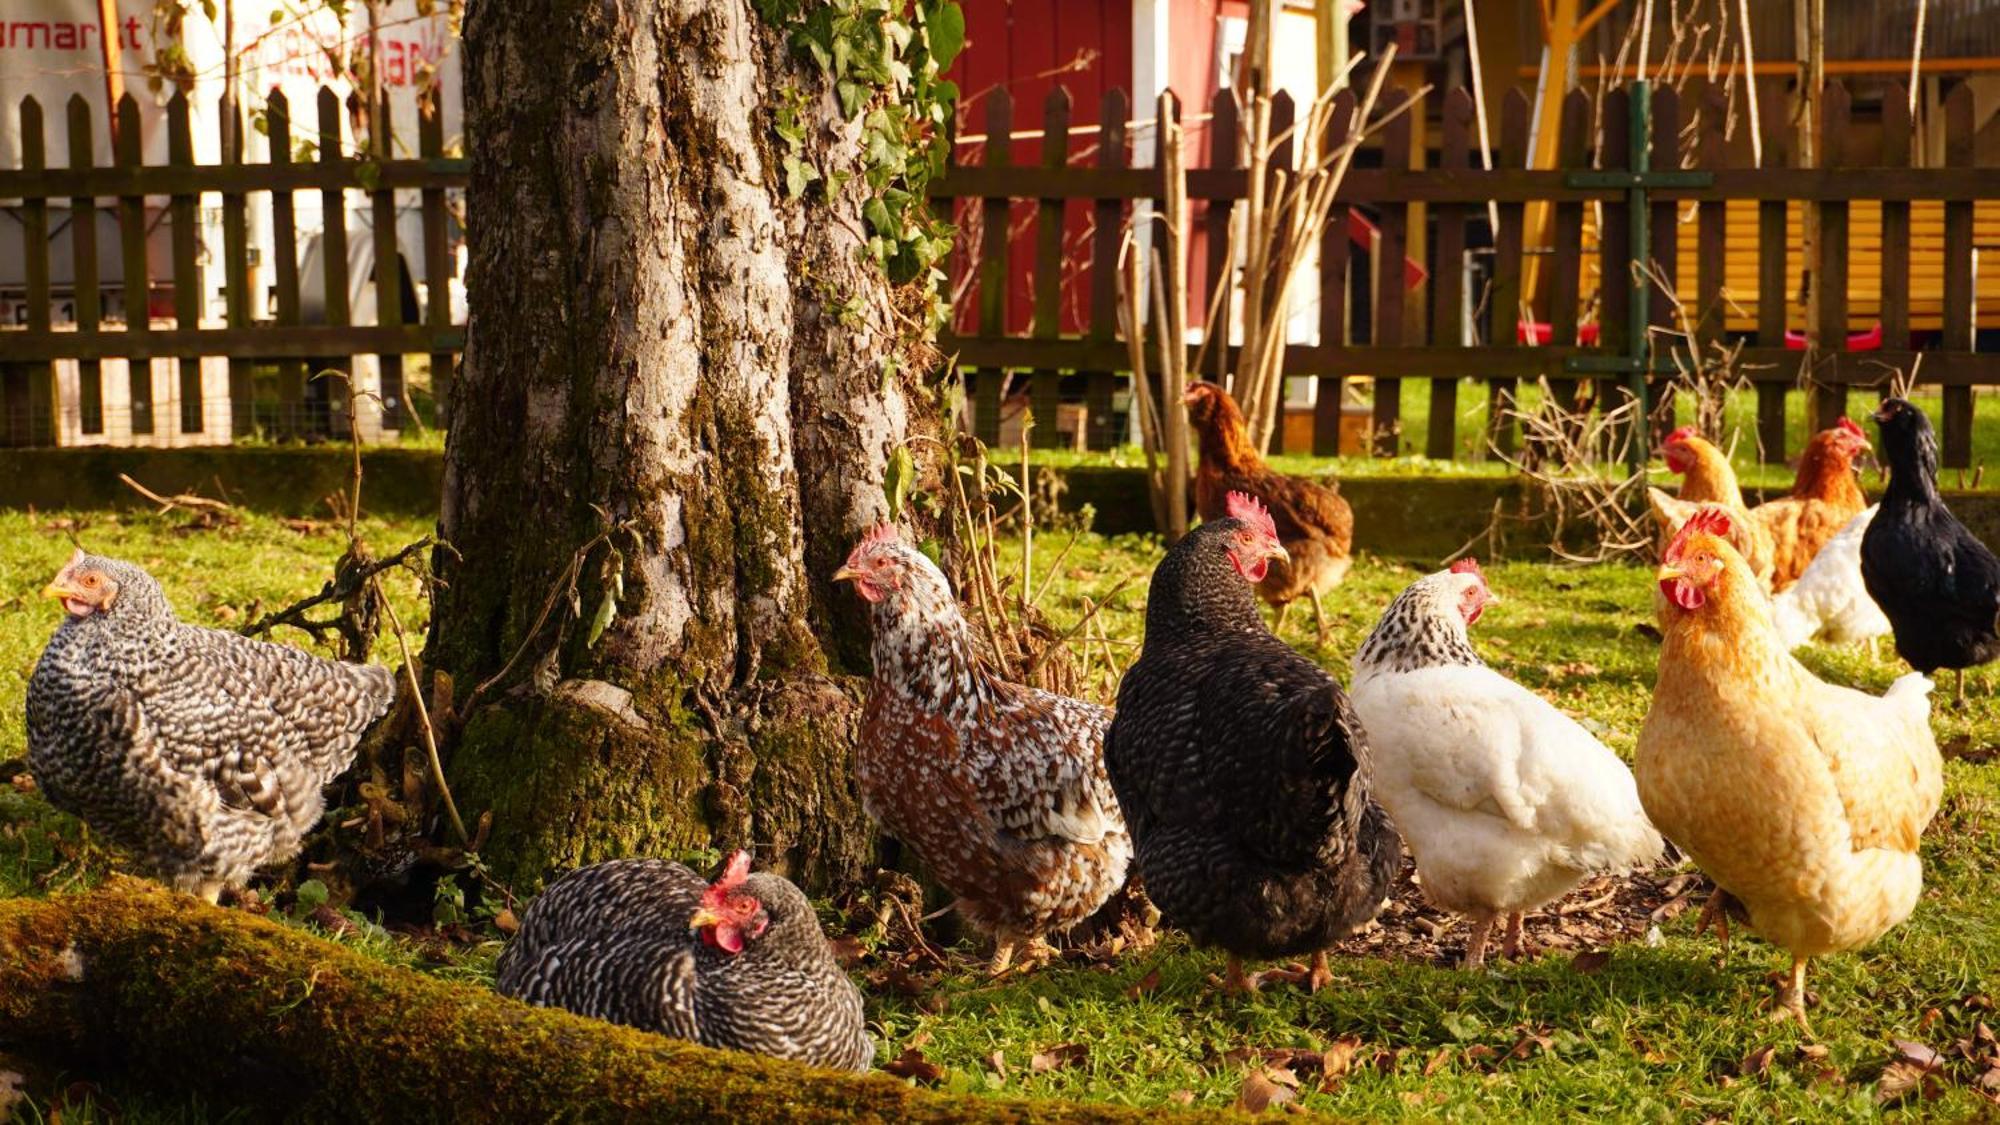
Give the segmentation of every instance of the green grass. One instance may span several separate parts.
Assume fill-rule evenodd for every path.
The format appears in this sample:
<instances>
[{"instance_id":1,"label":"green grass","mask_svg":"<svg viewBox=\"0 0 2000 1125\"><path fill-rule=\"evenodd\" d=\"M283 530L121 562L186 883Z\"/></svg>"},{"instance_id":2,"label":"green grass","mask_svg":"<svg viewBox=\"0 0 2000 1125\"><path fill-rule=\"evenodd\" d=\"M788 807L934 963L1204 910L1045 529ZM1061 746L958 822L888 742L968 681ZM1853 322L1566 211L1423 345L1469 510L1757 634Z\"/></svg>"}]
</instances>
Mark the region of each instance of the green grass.
<instances>
[{"instance_id":1,"label":"green grass","mask_svg":"<svg viewBox=\"0 0 2000 1125\"><path fill-rule=\"evenodd\" d=\"M1495 478L1507 475L1509 467L1489 455L1482 440L1489 413L1485 384L1469 380L1461 382L1457 399L1459 409L1456 427L1458 460L1438 461L1424 457L1431 393L1430 380L1404 379L1399 398L1403 431L1397 458L1352 457L1323 458L1295 453L1270 457L1271 465L1287 473L1331 473L1343 477L1462 476ZM1758 463L1755 392L1740 389L1727 395L1723 433L1709 436L1731 454L1741 482L1745 488L1789 489L1793 478L1792 466ZM1034 451L1034 463L1057 467L1107 464L1143 466L1143 454L1136 445L1105 452ZM1793 393L1786 396L1788 454L1794 463L1808 435L1805 394ZM1973 466L2000 466L2000 425L1974 425L1972 459ZM1848 413L1873 436L1876 430L1866 416L1875 406L1872 392L1857 390L1849 396ZM1939 392L1934 387L1911 398L1939 426L1943 411ZM1533 409L1542 401L1538 387L1522 388L1522 408ZM1677 423L1693 423L1692 403L1682 396L1677 407ZM1864 480L1871 489L1884 483L1878 467L1870 465ZM994 460L1011 463L1019 459L1012 448L995 449ZM1653 475L1662 482L1674 479L1655 458ZM1947 488L1959 485L1957 470L1946 470L1943 480ZM2000 479L1990 484L1981 479L1982 487L2000 487Z\"/></svg>"},{"instance_id":2,"label":"green grass","mask_svg":"<svg viewBox=\"0 0 2000 1125\"><path fill-rule=\"evenodd\" d=\"M1692 937L1692 911L1661 921L1658 941L1617 945L1600 970L1579 971L1562 952L1469 974L1442 960L1337 956L1338 985L1315 995L1277 984L1249 1002L1217 997L1205 982L1222 960L1169 935L1156 948L1102 963L1076 959L995 985L975 970L977 947L957 948L952 970L919 978L919 992L871 986L868 1003L886 1061L913 1047L944 1070L942 1085L971 1091L1151 1105L1230 1105L1250 1068L1247 1050L1324 1049L1345 1036L1359 1041L1354 1072L1318 1091L1319 1075L1300 1067L1304 1106L1355 1118L1551 1119L1590 1113L1624 1119L1780 1118L1859 1119L1877 1116L1877 1080L1901 1038L1945 1052L1992 1014L1969 997L2000 994L2000 912L1994 905L1995 870L2000 870L2000 764L1949 763L1945 807L1924 845L1929 888L1914 918L1869 949L1817 962L1813 1019L1824 1057L1809 1057L1799 1031L1760 1018L1778 951L1744 937L1724 964L1713 939ZM156 516L0 514L0 592L10 598L0 636L0 760L21 752L21 687L56 616L33 595L70 550L60 520L78 523L87 546L147 563L190 619L211 622L313 592L340 546L337 535L302 536L265 517L228 531L181 534ZM1649 635L1652 591L1647 570L1616 565L1571 569L1508 561L1487 568L1501 599L1477 625L1475 642L1496 668L1548 696L1628 757L1647 708L1658 648ZM1145 578L1160 555L1155 539L1082 535L1059 562L1068 533L1037 535L1034 570L1042 609L1061 630L1126 576L1138 577L1103 613L1109 642L1084 657L1086 690L1107 697L1115 679L1108 659L1127 662L1140 633ZM0 783L0 895L50 893L88 885L117 863L34 796ZM1283 634L1345 680L1349 659L1385 603L1418 571L1366 556L1330 601L1329 643L1319 647L1308 612L1294 613ZM493 942L440 950L436 937L364 929L339 939L383 959L477 983L489 974ZM2000 674L1981 672L1968 710L1937 715L1940 741L2000 742ZM1879 692L1900 670L1857 651L1812 650L1804 658L1821 676ZM1968 1086L1971 1064L1951 1059L1938 1083L1939 1101L1902 1103L1952 1120L1996 1112ZM187 1120L200 1112L116 1088L114 1075L95 1075L137 1120ZM369 539L386 548L425 530L414 521L370 524ZM1063 1044L1083 1044L1082 1057L1037 1071L1033 1056ZM1530 917L1531 936L1559 925L1547 914ZM1018 566L1020 543L1002 550L1003 567ZM1767 1069L1753 1065L1763 1047L1774 1048ZM1463 928L1442 938L1455 955Z\"/></svg>"}]
</instances>

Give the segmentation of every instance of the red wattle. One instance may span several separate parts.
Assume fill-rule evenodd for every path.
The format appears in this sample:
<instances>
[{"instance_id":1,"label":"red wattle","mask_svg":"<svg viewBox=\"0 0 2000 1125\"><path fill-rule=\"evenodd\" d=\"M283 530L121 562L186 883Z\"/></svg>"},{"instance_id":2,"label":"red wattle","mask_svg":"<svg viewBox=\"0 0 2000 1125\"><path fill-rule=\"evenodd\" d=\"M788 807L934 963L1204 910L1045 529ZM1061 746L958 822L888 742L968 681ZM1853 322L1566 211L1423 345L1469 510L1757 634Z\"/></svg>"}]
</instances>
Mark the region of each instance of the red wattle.
<instances>
[{"instance_id":1,"label":"red wattle","mask_svg":"<svg viewBox=\"0 0 2000 1125\"><path fill-rule=\"evenodd\" d=\"M1698 586L1682 578L1664 579L1660 584L1662 591L1671 602L1683 610L1692 611L1700 609L1706 602L1705 592Z\"/></svg>"}]
</instances>

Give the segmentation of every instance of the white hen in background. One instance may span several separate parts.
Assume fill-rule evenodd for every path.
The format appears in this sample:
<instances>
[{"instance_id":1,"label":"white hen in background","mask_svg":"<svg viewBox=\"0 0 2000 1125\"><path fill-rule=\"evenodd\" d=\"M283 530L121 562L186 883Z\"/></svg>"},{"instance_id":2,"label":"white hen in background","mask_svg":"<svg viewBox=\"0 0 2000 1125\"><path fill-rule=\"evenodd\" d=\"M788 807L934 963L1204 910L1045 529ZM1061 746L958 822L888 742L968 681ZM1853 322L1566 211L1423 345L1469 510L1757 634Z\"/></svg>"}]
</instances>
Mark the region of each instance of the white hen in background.
<instances>
[{"instance_id":1,"label":"white hen in background","mask_svg":"<svg viewBox=\"0 0 2000 1125\"><path fill-rule=\"evenodd\" d=\"M1631 869L1658 861L1664 842L1642 811L1632 773L1616 755L1553 705L1487 667L1468 642L1468 629L1494 599L1475 561L1468 559L1413 583L1395 599L1356 656L1350 697L1369 735L1376 794L1410 846L1427 895L1440 906L1472 917L1464 964L1479 966L1496 919L1507 916L1506 955L1518 953L1524 912L1565 894L1590 875Z\"/></svg>"},{"instance_id":2,"label":"white hen in background","mask_svg":"<svg viewBox=\"0 0 2000 1125\"><path fill-rule=\"evenodd\" d=\"M1867 592L1861 572L1861 543L1878 507L1870 506L1848 521L1818 552L1796 582L1773 598L1774 622L1784 644L1790 649L1814 641L1837 644L1869 643L1872 654L1876 639L1891 632L1891 624Z\"/></svg>"}]
</instances>

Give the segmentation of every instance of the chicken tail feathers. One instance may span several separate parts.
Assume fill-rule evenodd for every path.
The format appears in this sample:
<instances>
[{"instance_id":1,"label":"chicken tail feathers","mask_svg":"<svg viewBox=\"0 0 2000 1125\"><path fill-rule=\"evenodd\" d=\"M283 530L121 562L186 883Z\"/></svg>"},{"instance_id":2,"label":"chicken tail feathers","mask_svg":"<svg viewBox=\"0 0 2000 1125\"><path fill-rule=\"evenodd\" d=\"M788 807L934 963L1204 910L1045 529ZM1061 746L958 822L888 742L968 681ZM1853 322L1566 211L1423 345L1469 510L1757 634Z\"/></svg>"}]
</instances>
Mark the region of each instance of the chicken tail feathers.
<instances>
[{"instance_id":1,"label":"chicken tail feathers","mask_svg":"<svg viewBox=\"0 0 2000 1125\"><path fill-rule=\"evenodd\" d=\"M1893 682L1883 697L1886 702L1902 702L1913 710L1920 720L1927 722L1930 711L1929 693L1934 689L1934 682L1921 672L1910 672Z\"/></svg>"}]
</instances>

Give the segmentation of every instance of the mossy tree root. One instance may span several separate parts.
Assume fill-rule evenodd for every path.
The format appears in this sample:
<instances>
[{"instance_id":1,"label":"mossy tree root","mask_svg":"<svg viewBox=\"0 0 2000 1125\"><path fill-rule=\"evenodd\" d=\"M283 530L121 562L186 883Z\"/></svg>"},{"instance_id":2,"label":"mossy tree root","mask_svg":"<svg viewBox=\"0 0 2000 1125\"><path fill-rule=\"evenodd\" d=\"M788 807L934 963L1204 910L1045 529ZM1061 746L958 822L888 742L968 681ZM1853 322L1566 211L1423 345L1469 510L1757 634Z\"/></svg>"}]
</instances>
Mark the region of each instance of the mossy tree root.
<instances>
[{"instance_id":1,"label":"mossy tree root","mask_svg":"<svg viewBox=\"0 0 2000 1125\"><path fill-rule=\"evenodd\" d=\"M557 1011L528 1007L480 988L390 966L308 933L244 913L217 909L149 883L116 877L100 889L70 898L0 901L0 1045L44 1062L81 1069L98 1062L146 1088L192 1092L224 1105L289 1118L357 1120L799 1120L1052 1122L1138 1120L1129 1110L993 1100L916 1089L883 1075L860 1077L685 1044Z\"/></svg>"}]
</instances>

